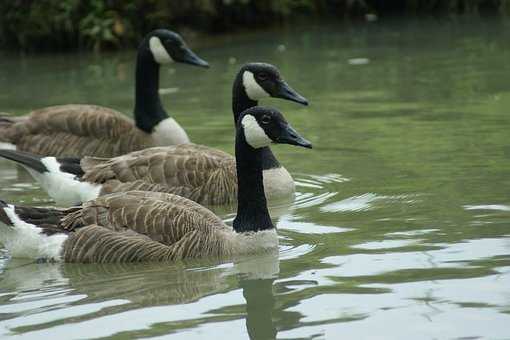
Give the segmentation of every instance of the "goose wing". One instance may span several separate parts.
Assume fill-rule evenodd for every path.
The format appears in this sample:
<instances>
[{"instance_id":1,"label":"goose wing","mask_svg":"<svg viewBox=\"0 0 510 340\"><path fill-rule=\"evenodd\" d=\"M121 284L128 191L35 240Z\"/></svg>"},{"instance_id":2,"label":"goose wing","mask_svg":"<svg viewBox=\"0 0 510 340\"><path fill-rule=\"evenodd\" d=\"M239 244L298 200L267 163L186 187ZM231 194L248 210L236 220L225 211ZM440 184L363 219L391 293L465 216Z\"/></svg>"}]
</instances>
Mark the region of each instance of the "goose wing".
<instances>
[{"instance_id":1,"label":"goose wing","mask_svg":"<svg viewBox=\"0 0 510 340\"><path fill-rule=\"evenodd\" d=\"M61 220L60 226L64 229L69 231L78 230L82 227L96 224L113 232L118 232L122 233L128 231L147 237L151 240L180 250L174 250L179 254L186 254L193 251L200 253L200 244L207 242L213 243L218 231L225 231L230 230L218 216L202 206L185 198L170 194L153 192L130 191L123 193L116 193L103 196L91 201L84 203L82 208L69 214ZM185 243L186 249L180 249ZM204 247L203 252L208 253Z\"/></svg>"},{"instance_id":2,"label":"goose wing","mask_svg":"<svg viewBox=\"0 0 510 340\"><path fill-rule=\"evenodd\" d=\"M9 205L0 200L0 222L2 241L8 249L26 257L54 259L58 256L67 262L114 262L163 261L205 256L219 256L231 254L234 250L232 230L223 223L221 219L205 208L192 201L171 194L135 191L108 195L86 203L82 206L63 209L27 207Z\"/></svg>"},{"instance_id":3,"label":"goose wing","mask_svg":"<svg viewBox=\"0 0 510 340\"><path fill-rule=\"evenodd\" d=\"M133 121L116 111L103 107L91 105L60 105L33 111L26 119L15 122L8 129L4 129L7 141L16 145L18 150L26 151L42 155L59 156L81 156L90 155L110 157L144 147L150 141L150 136L140 131L134 126Z\"/></svg>"},{"instance_id":4,"label":"goose wing","mask_svg":"<svg viewBox=\"0 0 510 340\"><path fill-rule=\"evenodd\" d=\"M95 263L165 261L171 261L208 256L221 256L230 254L220 238L209 237L197 231L187 233L178 241L170 245L155 241L145 235L137 233L131 230L117 231L98 225L93 224L79 228L76 232L70 233L64 247L62 257L65 262Z\"/></svg>"},{"instance_id":5,"label":"goose wing","mask_svg":"<svg viewBox=\"0 0 510 340\"><path fill-rule=\"evenodd\" d=\"M230 155L222 151L204 146L193 144L182 144L175 146L150 148L110 159L102 159L87 157L82 160L81 165L85 173L82 179L89 182L103 184L103 193L108 193L135 190L157 191L176 194L188 198L201 204L223 204L230 203L235 200L237 189L235 159Z\"/></svg>"},{"instance_id":6,"label":"goose wing","mask_svg":"<svg viewBox=\"0 0 510 340\"><path fill-rule=\"evenodd\" d=\"M63 249L62 259L66 262L91 263L133 262L173 260L172 256L171 247L152 240L148 237L130 230L118 231L112 231L111 229L98 225L94 224L85 226L70 234Z\"/></svg>"}]
</instances>

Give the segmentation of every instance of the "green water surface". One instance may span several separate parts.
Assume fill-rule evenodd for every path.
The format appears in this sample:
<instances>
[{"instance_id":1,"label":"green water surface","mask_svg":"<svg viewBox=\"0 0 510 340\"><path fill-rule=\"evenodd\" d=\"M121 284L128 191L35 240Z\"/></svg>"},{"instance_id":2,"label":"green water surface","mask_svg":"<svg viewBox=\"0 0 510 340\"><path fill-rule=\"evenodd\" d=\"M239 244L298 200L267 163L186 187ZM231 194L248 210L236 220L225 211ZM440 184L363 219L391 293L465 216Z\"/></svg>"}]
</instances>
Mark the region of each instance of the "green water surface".
<instances>
[{"instance_id":1,"label":"green water surface","mask_svg":"<svg viewBox=\"0 0 510 340\"><path fill-rule=\"evenodd\" d=\"M208 70L174 64L161 70L164 106L185 127L193 141L233 152L233 130L230 106L231 82L242 62L267 61L277 65L288 82L311 101L309 108L271 98L262 103L280 108L294 127L315 145L312 151L284 145L272 147L276 155L297 180L297 193L293 206L272 206L280 237L279 254L236 258L226 262L208 259L172 264L95 265L34 264L27 260L9 258L7 251L0 252L0 339L170 338L196 339L510 339L510 36L507 23L491 21L460 22L441 20L291 28L281 31L229 36L190 45L213 66ZM38 56L0 55L0 111L19 114L54 104L87 103L103 105L131 114L133 103L134 51L117 54L89 55L65 54ZM24 170L0 159L0 198L17 204L48 205L52 202ZM230 222L234 213L225 208L221 213Z\"/></svg>"}]
</instances>

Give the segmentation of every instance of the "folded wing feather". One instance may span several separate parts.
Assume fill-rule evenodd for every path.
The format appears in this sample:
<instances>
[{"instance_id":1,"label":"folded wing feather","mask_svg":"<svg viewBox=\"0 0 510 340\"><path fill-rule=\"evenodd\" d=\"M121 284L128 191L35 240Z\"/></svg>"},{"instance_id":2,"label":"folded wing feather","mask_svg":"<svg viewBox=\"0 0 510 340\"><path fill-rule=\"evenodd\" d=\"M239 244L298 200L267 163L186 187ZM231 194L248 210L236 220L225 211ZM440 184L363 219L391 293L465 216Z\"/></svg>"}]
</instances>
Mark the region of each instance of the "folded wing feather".
<instances>
[{"instance_id":1,"label":"folded wing feather","mask_svg":"<svg viewBox=\"0 0 510 340\"><path fill-rule=\"evenodd\" d=\"M2 133L2 140L16 145L18 150L25 151L41 155L55 156L59 157L66 156L72 156L79 157L87 155L94 155L100 157L110 157L146 147L151 146L152 141L151 136L136 128L133 121L116 111L103 107L91 105L60 105L33 111L27 118L13 122L8 128L4 127Z\"/></svg>"},{"instance_id":2,"label":"folded wing feather","mask_svg":"<svg viewBox=\"0 0 510 340\"><path fill-rule=\"evenodd\" d=\"M156 147L130 153L110 159L102 159L87 157L82 160L81 165L85 173L82 180L103 185L102 194L130 190L142 190L157 191L176 194L186 197L201 204L227 204L235 200L237 190L236 179L235 159L230 155L222 151L195 144L182 144L177 146L163 147Z\"/></svg>"}]
</instances>

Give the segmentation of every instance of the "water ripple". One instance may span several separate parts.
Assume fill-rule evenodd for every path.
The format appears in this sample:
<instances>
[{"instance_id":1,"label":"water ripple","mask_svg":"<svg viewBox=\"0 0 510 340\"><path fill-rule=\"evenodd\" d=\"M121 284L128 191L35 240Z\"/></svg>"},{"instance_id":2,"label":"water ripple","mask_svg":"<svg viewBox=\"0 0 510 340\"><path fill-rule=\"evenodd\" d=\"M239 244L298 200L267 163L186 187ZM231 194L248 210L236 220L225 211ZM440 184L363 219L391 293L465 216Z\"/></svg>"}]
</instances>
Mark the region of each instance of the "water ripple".
<instances>
[{"instance_id":1,"label":"water ripple","mask_svg":"<svg viewBox=\"0 0 510 340\"><path fill-rule=\"evenodd\" d=\"M376 202L386 202L390 203L395 202L403 202L407 204L412 204L416 202L416 195L393 195L395 196L380 195L373 193L366 193L361 195L350 197L337 202L327 204L320 207L320 210L323 212L333 213L340 212L357 212L369 210L374 208Z\"/></svg>"},{"instance_id":2,"label":"water ripple","mask_svg":"<svg viewBox=\"0 0 510 340\"><path fill-rule=\"evenodd\" d=\"M489 204L485 205L463 205L464 209L469 210L492 210L499 211L510 212L510 206L506 205L498 204Z\"/></svg>"}]
</instances>

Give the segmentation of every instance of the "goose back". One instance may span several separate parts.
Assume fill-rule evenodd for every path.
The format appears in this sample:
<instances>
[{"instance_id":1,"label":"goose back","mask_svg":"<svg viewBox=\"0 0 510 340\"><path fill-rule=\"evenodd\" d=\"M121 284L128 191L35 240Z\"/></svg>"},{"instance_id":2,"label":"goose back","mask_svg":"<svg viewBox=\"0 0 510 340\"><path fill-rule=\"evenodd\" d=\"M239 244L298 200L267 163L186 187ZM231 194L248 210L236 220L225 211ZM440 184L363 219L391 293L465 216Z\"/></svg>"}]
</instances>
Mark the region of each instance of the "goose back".
<instances>
[{"instance_id":1,"label":"goose back","mask_svg":"<svg viewBox=\"0 0 510 340\"><path fill-rule=\"evenodd\" d=\"M96 224L116 232L122 231L127 228L139 234L145 235L158 242L168 245L174 244L190 233L197 232L210 235L213 229L222 229L226 227L220 218L209 210L185 198L176 195L139 191L131 191L124 193L117 193L103 196L83 204L82 208L71 213L62 219L60 223L63 229L71 231L84 226Z\"/></svg>"},{"instance_id":2,"label":"goose back","mask_svg":"<svg viewBox=\"0 0 510 340\"><path fill-rule=\"evenodd\" d=\"M136 190L153 191L171 193L185 197L201 204L211 205L232 203L235 199L237 192L237 183L234 158L225 152L204 146L193 144L184 144L176 146L151 148L109 159L86 157L80 162L84 173L82 180L102 185L101 194Z\"/></svg>"},{"instance_id":3,"label":"goose back","mask_svg":"<svg viewBox=\"0 0 510 340\"><path fill-rule=\"evenodd\" d=\"M0 236L14 240L23 248L24 237L29 237L30 242L44 244L50 239L57 237L61 245L57 250L53 241L50 259L61 259L67 262L114 262L163 261L206 256L221 257L249 249L223 221L209 210L185 198L170 194L136 191L107 195L88 202L82 206L65 209L59 209L9 206L0 200L0 227L5 234ZM34 247L33 256L48 256L48 252L43 248Z\"/></svg>"},{"instance_id":4,"label":"goose back","mask_svg":"<svg viewBox=\"0 0 510 340\"><path fill-rule=\"evenodd\" d=\"M17 150L26 151L37 154L61 157L93 155L101 157L111 157L153 145L152 137L134 126L133 121L116 111L103 107L91 105L60 105L33 111L27 119L15 121L8 127L3 127L2 141L16 145Z\"/></svg>"},{"instance_id":5,"label":"goose back","mask_svg":"<svg viewBox=\"0 0 510 340\"><path fill-rule=\"evenodd\" d=\"M65 262L88 263L136 262L149 261L159 261L172 260L172 253L169 247L158 242L152 241L149 237L127 230L119 232L115 232L107 228L97 225L89 225L79 229L78 231L70 234L64 245L63 250L62 258Z\"/></svg>"}]
</instances>

